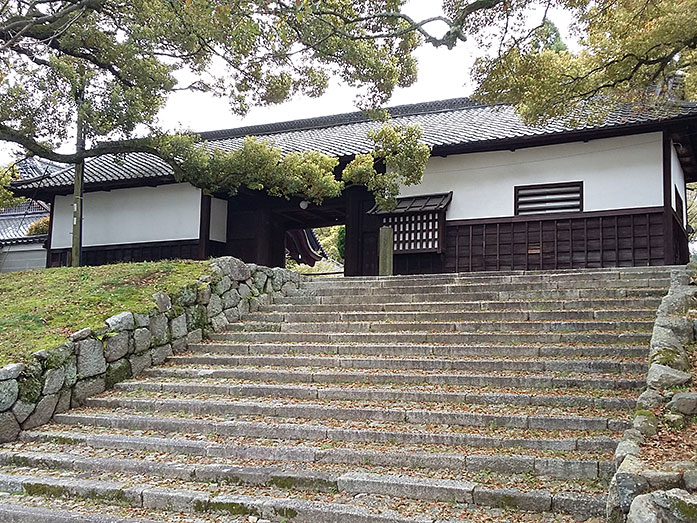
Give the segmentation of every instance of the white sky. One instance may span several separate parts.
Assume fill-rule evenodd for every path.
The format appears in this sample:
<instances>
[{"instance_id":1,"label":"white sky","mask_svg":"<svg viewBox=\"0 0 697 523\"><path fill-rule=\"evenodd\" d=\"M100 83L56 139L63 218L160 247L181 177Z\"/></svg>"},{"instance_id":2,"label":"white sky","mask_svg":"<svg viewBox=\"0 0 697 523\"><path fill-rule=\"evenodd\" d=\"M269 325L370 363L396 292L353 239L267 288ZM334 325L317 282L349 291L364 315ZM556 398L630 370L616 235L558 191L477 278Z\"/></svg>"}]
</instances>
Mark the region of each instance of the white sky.
<instances>
[{"instance_id":1,"label":"white sky","mask_svg":"<svg viewBox=\"0 0 697 523\"><path fill-rule=\"evenodd\" d=\"M170 131L181 129L196 131L205 131L232 128L242 126L276 122L355 111L356 90L333 79L325 94L319 98L298 97L281 105L252 108L245 117L232 114L226 101L204 93L180 92L172 94L160 115L161 126ZM469 71L477 54L476 46L460 43L453 51L426 45L415 52L419 65L418 81L409 88L397 88L389 104L394 105L414 103L466 96L472 93L473 87L469 77ZM434 15L434 0L410 0L406 10L414 19L420 20ZM568 42L570 19L569 14L562 11L552 11L549 17L559 28L563 38ZM8 164L18 152L18 148L0 142L0 165ZM539 23L539 15L532 14L530 22ZM437 25L429 29L437 33Z\"/></svg>"}]
</instances>

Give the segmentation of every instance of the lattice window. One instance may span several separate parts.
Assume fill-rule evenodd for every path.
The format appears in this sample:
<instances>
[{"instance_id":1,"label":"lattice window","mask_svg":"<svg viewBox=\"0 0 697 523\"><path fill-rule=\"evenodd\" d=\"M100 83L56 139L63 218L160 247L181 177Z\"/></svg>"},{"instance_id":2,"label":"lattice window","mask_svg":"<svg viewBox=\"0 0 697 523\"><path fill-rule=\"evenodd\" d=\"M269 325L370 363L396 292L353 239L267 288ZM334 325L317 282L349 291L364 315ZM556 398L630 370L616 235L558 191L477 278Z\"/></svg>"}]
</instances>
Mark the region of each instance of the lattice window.
<instances>
[{"instance_id":1,"label":"lattice window","mask_svg":"<svg viewBox=\"0 0 697 523\"><path fill-rule=\"evenodd\" d=\"M515 215L522 215L549 213L578 212L583 211L583 182L571 182L567 183L561 183L521 186L515 187Z\"/></svg>"},{"instance_id":2,"label":"lattice window","mask_svg":"<svg viewBox=\"0 0 697 523\"><path fill-rule=\"evenodd\" d=\"M440 252L441 248L441 229L442 213L429 213L385 216L383 219L383 224L392 228L394 235L394 253L435 252Z\"/></svg>"}]
</instances>

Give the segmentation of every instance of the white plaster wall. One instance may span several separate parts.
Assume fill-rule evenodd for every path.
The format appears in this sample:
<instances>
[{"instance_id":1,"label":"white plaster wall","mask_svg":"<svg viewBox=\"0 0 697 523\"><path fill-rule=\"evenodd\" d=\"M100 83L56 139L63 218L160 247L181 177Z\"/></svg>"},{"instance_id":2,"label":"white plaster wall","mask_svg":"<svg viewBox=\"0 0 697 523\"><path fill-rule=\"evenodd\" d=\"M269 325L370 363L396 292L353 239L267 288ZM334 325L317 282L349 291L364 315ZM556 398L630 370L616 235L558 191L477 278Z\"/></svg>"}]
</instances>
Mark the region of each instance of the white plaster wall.
<instances>
[{"instance_id":1,"label":"white plaster wall","mask_svg":"<svg viewBox=\"0 0 697 523\"><path fill-rule=\"evenodd\" d=\"M216 198L212 198L211 204L210 227L210 231L209 240L226 243L227 239L227 217L228 201Z\"/></svg>"},{"instance_id":2,"label":"white plaster wall","mask_svg":"<svg viewBox=\"0 0 697 523\"><path fill-rule=\"evenodd\" d=\"M152 187L143 187L84 193L83 226L83 246L89 246L197 239L200 233L201 190L185 183ZM55 202L51 248L70 248L72 235L72 196L57 196Z\"/></svg>"},{"instance_id":3,"label":"white plaster wall","mask_svg":"<svg viewBox=\"0 0 697 523\"><path fill-rule=\"evenodd\" d=\"M584 211L592 211L641 207L662 206L662 137L661 132L516 150L454 155L444 158L434 157L429 160L422 184L402 188L401 195L406 196L454 191L453 199L446 218L452 220L514 216L514 186L519 185L579 181L584 181Z\"/></svg>"},{"instance_id":4,"label":"white plaster wall","mask_svg":"<svg viewBox=\"0 0 697 523\"><path fill-rule=\"evenodd\" d=\"M687 206L686 191L684 174L674 145L671 141L671 169L672 183L671 196L672 206L675 211L676 205L675 192L674 188L677 187L678 191L683 202L683 227L687 221L686 212Z\"/></svg>"},{"instance_id":5,"label":"white plaster wall","mask_svg":"<svg viewBox=\"0 0 697 523\"><path fill-rule=\"evenodd\" d=\"M35 243L33 244L22 244L5 246L0 248L0 273L11 272L33 269L45 268L47 252L43 247L41 243Z\"/></svg>"}]
</instances>

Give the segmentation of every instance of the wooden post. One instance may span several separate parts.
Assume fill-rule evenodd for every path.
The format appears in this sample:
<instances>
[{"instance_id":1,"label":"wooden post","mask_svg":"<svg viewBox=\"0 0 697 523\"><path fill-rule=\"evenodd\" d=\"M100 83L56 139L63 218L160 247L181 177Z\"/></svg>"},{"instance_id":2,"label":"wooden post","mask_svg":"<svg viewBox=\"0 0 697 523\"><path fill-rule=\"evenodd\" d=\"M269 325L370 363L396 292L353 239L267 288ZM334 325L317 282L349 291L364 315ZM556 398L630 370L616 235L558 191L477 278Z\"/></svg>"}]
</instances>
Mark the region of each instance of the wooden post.
<instances>
[{"instance_id":1,"label":"wooden post","mask_svg":"<svg viewBox=\"0 0 697 523\"><path fill-rule=\"evenodd\" d=\"M382 226L379 231L379 276L393 276L393 271L394 241L392 228L388 226Z\"/></svg>"}]
</instances>

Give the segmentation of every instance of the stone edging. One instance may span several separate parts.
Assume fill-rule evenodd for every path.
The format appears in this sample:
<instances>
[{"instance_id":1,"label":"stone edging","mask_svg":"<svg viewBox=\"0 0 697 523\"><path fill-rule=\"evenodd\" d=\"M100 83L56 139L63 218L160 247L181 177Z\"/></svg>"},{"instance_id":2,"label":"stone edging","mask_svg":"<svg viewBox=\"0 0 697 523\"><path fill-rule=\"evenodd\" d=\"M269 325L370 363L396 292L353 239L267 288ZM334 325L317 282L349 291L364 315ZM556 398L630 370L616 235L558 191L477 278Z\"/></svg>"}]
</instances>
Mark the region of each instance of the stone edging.
<instances>
[{"instance_id":1,"label":"stone edging","mask_svg":"<svg viewBox=\"0 0 697 523\"><path fill-rule=\"evenodd\" d=\"M697 515L697 496L688 493L697 491L697 462L666 463L665 470L653 470L639 458L640 446L645 437L652 437L657 433L658 420L653 411L667 403L662 417L664 422L682 427L686 416L697 416L697 393L682 392L673 394L670 388L690 383L692 376L691 360L686 346L695 342L695 328L686 313L697 306L697 287L695 279L695 268L686 268L672 271L670 289L659 306L650 343L649 361L650 365L647 376L647 388L638 399L632 428L626 430L618 445L614 456L617 470L610 484L606 510L606 521L613 523L627 522L692 521L692 509Z\"/></svg>"},{"instance_id":2,"label":"stone edging","mask_svg":"<svg viewBox=\"0 0 697 523\"><path fill-rule=\"evenodd\" d=\"M189 343L199 343L210 331L220 331L250 312L255 312L270 305L275 297L297 294L302 275L285 269L261 267L230 257L211 260L212 276L206 276L170 295L160 291L153 295L156 305L148 314L123 312L107 319L105 327L97 331L86 329L73 333L62 346L49 350L41 350L33 354L33 361L27 364L11 364L0 368L0 443L16 440L21 430L32 429L51 420L54 415L80 405L88 397L102 392L117 383L138 375L144 368L162 363L170 354L186 351Z\"/></svg>"}]
</instances>

